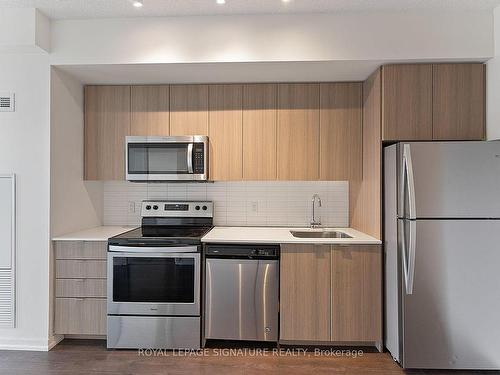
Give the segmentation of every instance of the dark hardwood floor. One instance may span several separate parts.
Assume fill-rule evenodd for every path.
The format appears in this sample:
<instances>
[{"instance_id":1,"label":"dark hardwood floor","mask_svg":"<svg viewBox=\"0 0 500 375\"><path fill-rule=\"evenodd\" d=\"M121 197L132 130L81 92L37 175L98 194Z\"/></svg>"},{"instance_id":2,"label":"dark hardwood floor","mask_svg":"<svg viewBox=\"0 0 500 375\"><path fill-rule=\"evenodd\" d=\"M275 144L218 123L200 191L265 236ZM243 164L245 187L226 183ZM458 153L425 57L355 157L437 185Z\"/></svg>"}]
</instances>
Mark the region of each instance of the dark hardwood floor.
<instances>
[{"instance_id":1,"label":"dark hardwood floor","mask_svg":"<svg viewBox=\"0 0 500 375\"><path fill-rule=\"evenodd\" d=\"M333 357L326 355L317 356L308 349L308 355L293 356L289 355L273 356L272 349L265 355L258 355L252 348L247 350L247 355L242 355L242 351L228 356L220 356L222 350L218 347L207 350L206 355L187 355L193 353L165 352L157 352L156 356L149 352L140 353L136 350L106 350L104 341L94 340L65 340L49 352L0 351L0 375L43 375L47 374L62 375L104 374L109 375L144 374L170 374L174 375L213 374L222 375L231 374L284 374L288 375L305 374L350 374L386 375L405 374L387 353L364 352L362 356L355 358L344 356ZM415 374L470 374L479 372L410 371L406 373Z\"/></svg>"}]
</instances>

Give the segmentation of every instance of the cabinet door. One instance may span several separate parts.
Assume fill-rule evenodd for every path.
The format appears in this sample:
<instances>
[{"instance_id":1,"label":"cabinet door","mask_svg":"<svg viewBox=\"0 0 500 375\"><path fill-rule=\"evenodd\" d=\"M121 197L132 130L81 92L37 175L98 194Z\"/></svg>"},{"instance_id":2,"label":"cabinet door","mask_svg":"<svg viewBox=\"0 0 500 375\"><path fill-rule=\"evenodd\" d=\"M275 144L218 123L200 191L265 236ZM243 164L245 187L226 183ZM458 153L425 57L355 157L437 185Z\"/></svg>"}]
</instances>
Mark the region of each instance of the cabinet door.
<instances>
[{"instance_id":1,"label":"cabinet door","mask_svg":"<svg viewBox=\"0 0 500 375\"><path fill-rule=\"evenodd\" d=\"M172 136L181 135L208 135L208 85L172 85L170 88L170 133Z\"/></svg>"},{"instance_id":2,"label":"cabinet door","mask_svg":"<svg viewBox=\"0 0 500 375\"><path fill-rule=\"evenodd\" d=\"M390 65L382 67L382 91L383 95L382 108L383 140L432 140L432 64L402 64L400 65Z\"/></svg>"},{"instance_id":3,"label":"cabinet door","mask_svg":"<svg viewBox=\"0 0 500 375\"><path fill-rule=\"evenodd\" d=\"M226 180L242 180L242 85L210 85L209 92L209 125L210 159L210 179L219 181Z\"/></svg>"},{"instance_id":4,"label":"cabinet door","mask_svg":"<svg viewBox=\"0 0 500 375\"><path fill-rule=\"evenodd\" d=\"M361 180L362 170L362 83L326 83L320 85L320 180Z\"/></svg>"},{"instance_id":5,"label":"cabinet door","mask_svg":"<svg viewBox=\"0 0 500 375\"><path fill-rule=\"evenodd\" d=\"M297 341L330 341L330 246L298 245L283 245L281 249L280 270L280 340Z\"/></svg>"},{"instance_id":6,"label":"cabinet door","mask_svg":"<svg viewBox=\"0 0 500 375\"><path fill-rule=\"evenodd\" d=\"M156 86L131 86L131 135L140 136L169 136L169 86L162 85Z\"/></svg>"},{"instance_id":7,"label":"cabinet door","mask_svg":"<svg viewBox=\"0 0 500 375\"><path fill-rule=\"evenodd\" d=\"M275 180L277 176L276 173L277 162L276 157L276 150L277 112L276 108L277 94L277 88L276 84L249 84L243 86L243 179L248 180Z\"/></svg>"},{"instance_id":8,"label":"cabinet door","mask_svg":"<svg viewBox=\"0 0 500 375\"><path fill-rule=\"evenodd\" d=\"M317 180L319 176L319 84L278 84L278 139L277 146L278 168L278 180Z\"/></svg>"},{"instance_id":9,"label":"cabinet door","mask_svg":"<svg viewBox=\"0 0 500 375\"><path fill-rule=\"evenodd\" d=\"M339 246L333 245L332 249L331 260L332 276L331 281L331 341L381 342L382 338L382 267L381 263L382 253L379 245L361 245Z\"/></svg>"},{"instance_id":10,"label":"cabinet door","mask_svg":"<svg viewBox=\"0 0 500 375\"><path fill-rule=\"evenodd\" d=\"M55 333L61 334L106 335L106 298L55 298Z\"/></svg>"},{"instance_id":11,"label":"cabinet door","mask_svg":"<svg viewBox=\"0 0 500 375\"><path fill-rule=\"evenodd\" d=\"M125 176L125 164L124 160L125 148L125 137L130 134L130 86L85 86L85 180L123 180Z\"/></svg>"},{"instance_id":12,"label":"cabinet door","mask_svg":"<svg viewBox=\"0 0 500 375\"><path fill-rule=\"evenodd\" d=\"M433 139L440 140L482 140L485 135L485 73L484 64L434 64L433 69Z\"/></svg>"}]
</instances>

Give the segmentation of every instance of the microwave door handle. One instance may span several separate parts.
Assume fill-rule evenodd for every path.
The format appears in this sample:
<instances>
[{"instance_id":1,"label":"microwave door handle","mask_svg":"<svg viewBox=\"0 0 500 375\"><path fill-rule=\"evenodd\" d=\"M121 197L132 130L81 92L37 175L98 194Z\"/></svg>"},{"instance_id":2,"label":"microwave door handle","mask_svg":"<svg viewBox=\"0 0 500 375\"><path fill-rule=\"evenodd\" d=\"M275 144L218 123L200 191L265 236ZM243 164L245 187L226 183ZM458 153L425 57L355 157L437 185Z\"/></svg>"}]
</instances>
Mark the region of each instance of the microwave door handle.
<instances>
[{"instance_id":1,"label":"microwave door handle","mask_svg":"<svg viewBox=\"0 0 500 375\"><path fill-rule=\"evenodd\" d=\"M189 143L187 149L187 165L188 173L192 174L193 172L193 143Z\"/></svg>"}]
</instances>

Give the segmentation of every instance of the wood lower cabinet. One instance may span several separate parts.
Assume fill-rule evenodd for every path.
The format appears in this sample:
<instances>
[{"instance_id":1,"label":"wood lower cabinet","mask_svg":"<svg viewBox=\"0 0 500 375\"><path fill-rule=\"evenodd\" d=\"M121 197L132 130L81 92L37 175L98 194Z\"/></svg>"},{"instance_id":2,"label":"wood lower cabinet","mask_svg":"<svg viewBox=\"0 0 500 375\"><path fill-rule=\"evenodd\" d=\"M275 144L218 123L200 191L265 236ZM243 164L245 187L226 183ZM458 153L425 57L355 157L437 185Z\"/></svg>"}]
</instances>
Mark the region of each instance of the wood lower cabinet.
<instances>
[{"instance_id":1,"label":"wood lower cabinet","mask_svg":"<svg viewBox=\"0 0 500 375\"><path fill-rule=\"evenodd\" d=\"M433 82L432 75L432 64L401 64L383 66L382 71L382 90L383 96L382 107L382 136L383 140L428 140L432 139L432 86Z\"/></svg>"},{"instance_id":2,"label":"wood lower cabinet","mask_svg":"<svg viewBox=\"0 0 500 375\"><path fill-rule=\"evenodd\" d=\"M208 135L209 114L208 110L209 106L209 92L208 85L170 85L170 135L174 136L183 135Z\"/></svg>"},{"instance_id":3,"label":"wood lower cabinet","mask_svg":"<svg viewBox=\"0 0 500 375\"><path fill-rule=\"evenodd\" d=\"M277 172L279 180L319 180L319 146L320 142L319 127L320 112L319 107L319 84L278 84L277 157Z\"/></svg>"},{"instance_id":4,"label":"wood lower cabinet","mask_svg":"<svg viewBox=\"0 0 500 375\"><path fill-rule=\"evenodd\" d=\"M55 283L55 293L56 297L71 297L80 298L89 297L106 298L106 279L99 279L83 278L81 279L57 279Z\"/></svg>"},{"instance_id":5,"label":"wood lower cabinet","mask_svg":"<svg viewBox=\"0 0 500 375\"><path fill-rule=\"evenodd\" d=\"M242 85L210 85L209 90L209 132L210 152L209 156L210 162L209 174L212 181L242 180L242 145L243 141L242 128Z\"/></svg>"},{"instance_id":6,"label":"wood lower cabinet","mask_svg":"<svg viewBox=\"0 0 500 375\"><path fill-rule=\"evenodd\" d=\"M125 174L125 137L130 134L130 86L85 86L85 180L124 180Z\"/></svg>"},{"instance_id":7,"label":"wood lower cabinet","mask_svg":"<svg viewBox=\"0 0 500 375\"><path fill-rule=\"evenodd\" d=\"M382 340L382 280L381 249L379 245L351 245L347 246L313 245L282 245L280 265L280 342L351 342L355 344L380 344Z\"/></svg>"},{"instance_id":8,"label":"wood lower cabinet","mask_svg":"<svg viewBox=\"0 0 500 375\"><path fill-rule=\"evenodd\" d=\"M56 333L61 334L90 335L106 335L106 298L56 298L55 307L56 314L54 327Z\"/></svg>"},{"instance_id":9,"label":"wood lower cabinet","mask_svg":"<svg viewBox=\"0 0 500 375\"><path fill-rule=\"evenodd\" d=\"M433 120L433 139L438 140L482 140L485 136L485 64L433 64L433 98L434 102L432 114Z\"/></svg>"},{"instance_id":10,"label":"wood lower cabinet","mask_svg":"<svg viewBox=\"0 0 500 375\"><path fill-rule=\"evenodd\" d=\"M106 286L106 256L107 242L99 241L56 241L54 245L55 249L55 268L54 293L55 297L54 322L54 333L59 334L90 335L106 335L106 297L107 293Z\"/></svg>"},{"instance_id":11,"label":"wood lower cabinet","mask_svg":"<svg viewBox=\"0 0 500 375\"><path fill-rule=\"evenodd\" d=\"M130 116L131 128L130 135L139 136L168 136L170 132L169 125L169 85L156 85L154 86L131 86L131 111Z\"/></svg>"},{"instance_id":12,"label":"wood lower cabinet","mask_svg":"<svg viewBox=\"0 0 500 375\"><path fill-rule=\"evenodd\" d=\"M382 332L382 253L379 245L351 245L349 246L332 246L331 263L331 341L372 342L381 342Z\"/></svg>"},{"instance_id":13,"label":"wood lower cabinet","mask_svg":"<svg viewBox=\"0 0 500 375\"><path fill-rule=\"evenodd\" d=\"M280 341L330 341L330 246L298 245L283 245L281 249L280 268Z\"/></svg>"}]
</instances>

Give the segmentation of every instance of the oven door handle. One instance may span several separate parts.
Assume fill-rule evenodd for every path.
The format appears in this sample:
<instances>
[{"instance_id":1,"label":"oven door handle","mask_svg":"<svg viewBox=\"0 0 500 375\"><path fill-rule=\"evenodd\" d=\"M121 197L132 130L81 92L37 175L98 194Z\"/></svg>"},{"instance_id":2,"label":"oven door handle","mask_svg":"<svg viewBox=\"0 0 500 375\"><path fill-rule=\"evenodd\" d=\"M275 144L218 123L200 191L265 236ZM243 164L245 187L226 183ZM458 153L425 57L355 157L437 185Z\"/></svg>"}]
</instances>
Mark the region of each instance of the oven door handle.
<instances>
[{"instance_id":1,"label":"oven door handle","mask_svg":"<svg viewBox=\"0 0 500 375\"><path fill-rule=\"evenodd\" d=\"M108 251L111 252L116 252L139 253L193 253L198 252L198 246L166 247L134 247L122 246L110 245Z\"/></svg>"}]
</instances>

